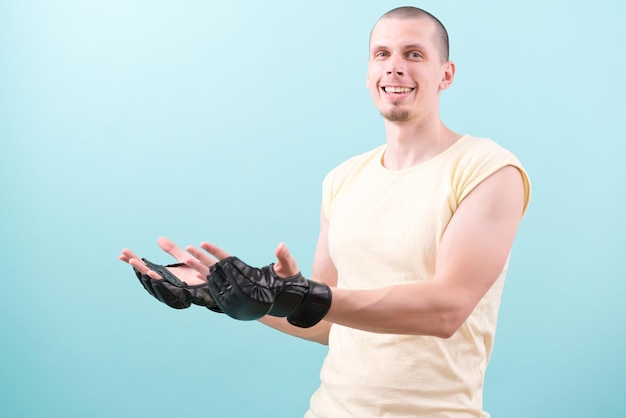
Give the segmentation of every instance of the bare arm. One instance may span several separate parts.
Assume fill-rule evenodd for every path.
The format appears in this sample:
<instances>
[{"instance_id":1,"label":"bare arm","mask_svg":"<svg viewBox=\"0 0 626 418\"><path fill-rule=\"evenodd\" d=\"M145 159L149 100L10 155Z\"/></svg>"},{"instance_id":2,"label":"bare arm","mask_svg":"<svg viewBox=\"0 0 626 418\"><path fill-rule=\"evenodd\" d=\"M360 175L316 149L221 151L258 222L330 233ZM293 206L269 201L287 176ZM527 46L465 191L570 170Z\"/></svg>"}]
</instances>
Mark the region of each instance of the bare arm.
<instances>
[{"instance_id":1,"label":"bare arm","mask_svg":"<svg viewBox=\"0 0 626 418\"><path fill-rule=\"evenodd\" d=\"M507 260L522 214L524 202L524 189L520 173L515 167L507 166L492 175L473 190L458 207L449 224L442 239L436 263L436 272L434 280L407 285L400 285L370 290L356 290L333 288L333 298L331 307L325 319L332 322L372 332L426 335L449 337L461 326L500 274Z\"/></svg>"},{"instance_id":2,"label":"bare arm","mask_svg":"<svg viewBox=\"0 0 626 418\"><path fill-rule=\"evenodd\" d=\"M285 319L267 316L259 320L265 324L288 334L327 345L331 322L371 332L426 335L445 337L453 335L471 313L502 271L508 257L522 215L524 204L524 188L520 173L516 168L507 166L492 175L473 190L461 203L449 223L440 244L435 276L432 280L408 285L398 285L375 289L361 290L337 288L337 272L329 256L328 241L328 221L322 213L320 233L314 261L312 279L332 287L332 304L324 320L310 328L300 328L290 325ZM209 268L216 260L226 258L228 254L212 244L202 243L202 248L214 258L193 247L187 247L187 251L194 257L183 261L199 273L199 277L206 280ZM292 276L298 272L297 264L282 243L276 250L278 261L274 267L277 274L282 277ZM167 240L162 248L180 260L187 257L172 252Z\"/></svg>"}]
</instances>

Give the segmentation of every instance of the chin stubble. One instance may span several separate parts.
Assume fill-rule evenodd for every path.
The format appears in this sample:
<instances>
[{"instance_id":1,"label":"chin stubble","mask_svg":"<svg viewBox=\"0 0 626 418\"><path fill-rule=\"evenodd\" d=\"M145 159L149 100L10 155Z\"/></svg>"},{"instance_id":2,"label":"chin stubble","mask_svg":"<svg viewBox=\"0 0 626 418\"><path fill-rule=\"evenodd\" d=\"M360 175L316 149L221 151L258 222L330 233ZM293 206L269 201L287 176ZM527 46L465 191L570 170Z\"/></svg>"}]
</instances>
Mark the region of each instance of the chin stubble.
<instances>
[{"instance_id":1,"label":"chin stubble","mask_svg":"<svg viewBox=\"0 0 626 418\"><path fill-rule=\"evenodd\" d=\"M412 116L411 112L407 110L394 109L394 110L383 112L380 113L382 117L391 122L405 122L410 120Z\"/></svg>"}]
</instances>

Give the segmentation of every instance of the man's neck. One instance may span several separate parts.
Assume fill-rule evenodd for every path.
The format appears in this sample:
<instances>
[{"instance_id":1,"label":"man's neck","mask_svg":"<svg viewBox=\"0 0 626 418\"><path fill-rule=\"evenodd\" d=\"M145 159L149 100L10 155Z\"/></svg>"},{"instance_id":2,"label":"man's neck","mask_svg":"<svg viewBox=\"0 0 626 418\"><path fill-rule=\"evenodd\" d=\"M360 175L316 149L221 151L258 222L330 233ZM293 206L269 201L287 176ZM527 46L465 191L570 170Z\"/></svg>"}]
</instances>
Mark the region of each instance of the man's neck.
<instances>
[{"instance_id":1,"label":"man's neck","mask_svg":"<svg viewBox=\"0 0 626 418\"><path fill-rule=\"evenodd\" d=\"M386 134L387 140L387 149L383 158L383 165L390 170L403 170L425 162L430 160L444 151L457 141L461 136L447 128L439 119L437 123L425 124L411 121L405 122L393 122L385 121Z\"/></svg>"}]
</instances>

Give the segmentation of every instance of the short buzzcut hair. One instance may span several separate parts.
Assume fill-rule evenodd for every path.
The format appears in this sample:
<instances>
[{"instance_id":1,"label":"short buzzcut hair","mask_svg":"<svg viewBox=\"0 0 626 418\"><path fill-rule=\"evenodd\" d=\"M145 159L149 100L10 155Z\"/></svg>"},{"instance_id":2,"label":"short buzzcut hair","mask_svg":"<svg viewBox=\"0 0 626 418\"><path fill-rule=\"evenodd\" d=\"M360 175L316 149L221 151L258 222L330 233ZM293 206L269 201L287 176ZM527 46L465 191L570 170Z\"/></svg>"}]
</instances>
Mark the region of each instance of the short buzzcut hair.
<instances>
[{"instance_id":1,"label":"short buzzcut hair","mask_svg":"<svg viewBox=\"0 0 626 418\"><path fill-rule=\"evenodd\" d=\"M402 6L391 10L384 14L379 20L379 21L386 18L405 19L427 18L434 22L436 27L436 32L435 34L436 40L439 45L439 51L441 59L446 63L449 59L449 38L447 30L440 20L430 13L422 9L411 6Z\"/></svg>"}]
</instances>

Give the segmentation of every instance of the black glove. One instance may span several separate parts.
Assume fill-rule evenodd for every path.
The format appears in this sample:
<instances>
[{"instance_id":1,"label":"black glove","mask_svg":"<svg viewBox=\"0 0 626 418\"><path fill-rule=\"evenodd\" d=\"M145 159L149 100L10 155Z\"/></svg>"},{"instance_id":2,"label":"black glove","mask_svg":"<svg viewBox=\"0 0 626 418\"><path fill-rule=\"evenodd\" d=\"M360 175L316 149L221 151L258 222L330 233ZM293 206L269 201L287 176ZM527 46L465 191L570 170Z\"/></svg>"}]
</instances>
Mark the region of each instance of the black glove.
<instances>
[{"instance_id":1,"label":"black glove","mask_svg":"<svg viewBox=\"0 0 626 418\"><path fill-rule=\"evenodd\" d=\"M198 285L189 286L186 282L182 281L168 270L167 267L175 267L184 266L184 263L173 264L164 266L150 262L146 259L142 259L150 269L159 273L165 280L155 280L133 268L137 277L145 289L155 298L173 308L178 309L183 309L187 308L192 304L204 306L213 311L222 313L211 297L206 283Z\"/></svg>"},{"instance_id":2,"label":"black glove","mask_svg":"<svg viewBox=\"0 0 626 418\"><path fill-rule=\"evenodd\" d=\"M272 265L260 268L251 267L236 257L228 257L211 266L208 281L208 287L212 297L215 302L223 312L236 319L245 320L253 320L258 319L267 314L279 317L285 317L293 325L304 328L310 327L318 323L327 313L331 304L331 290L327 285L305 279L300 273L294 276L284 279L277 277Z\"/></svg>"}]
</instances>

